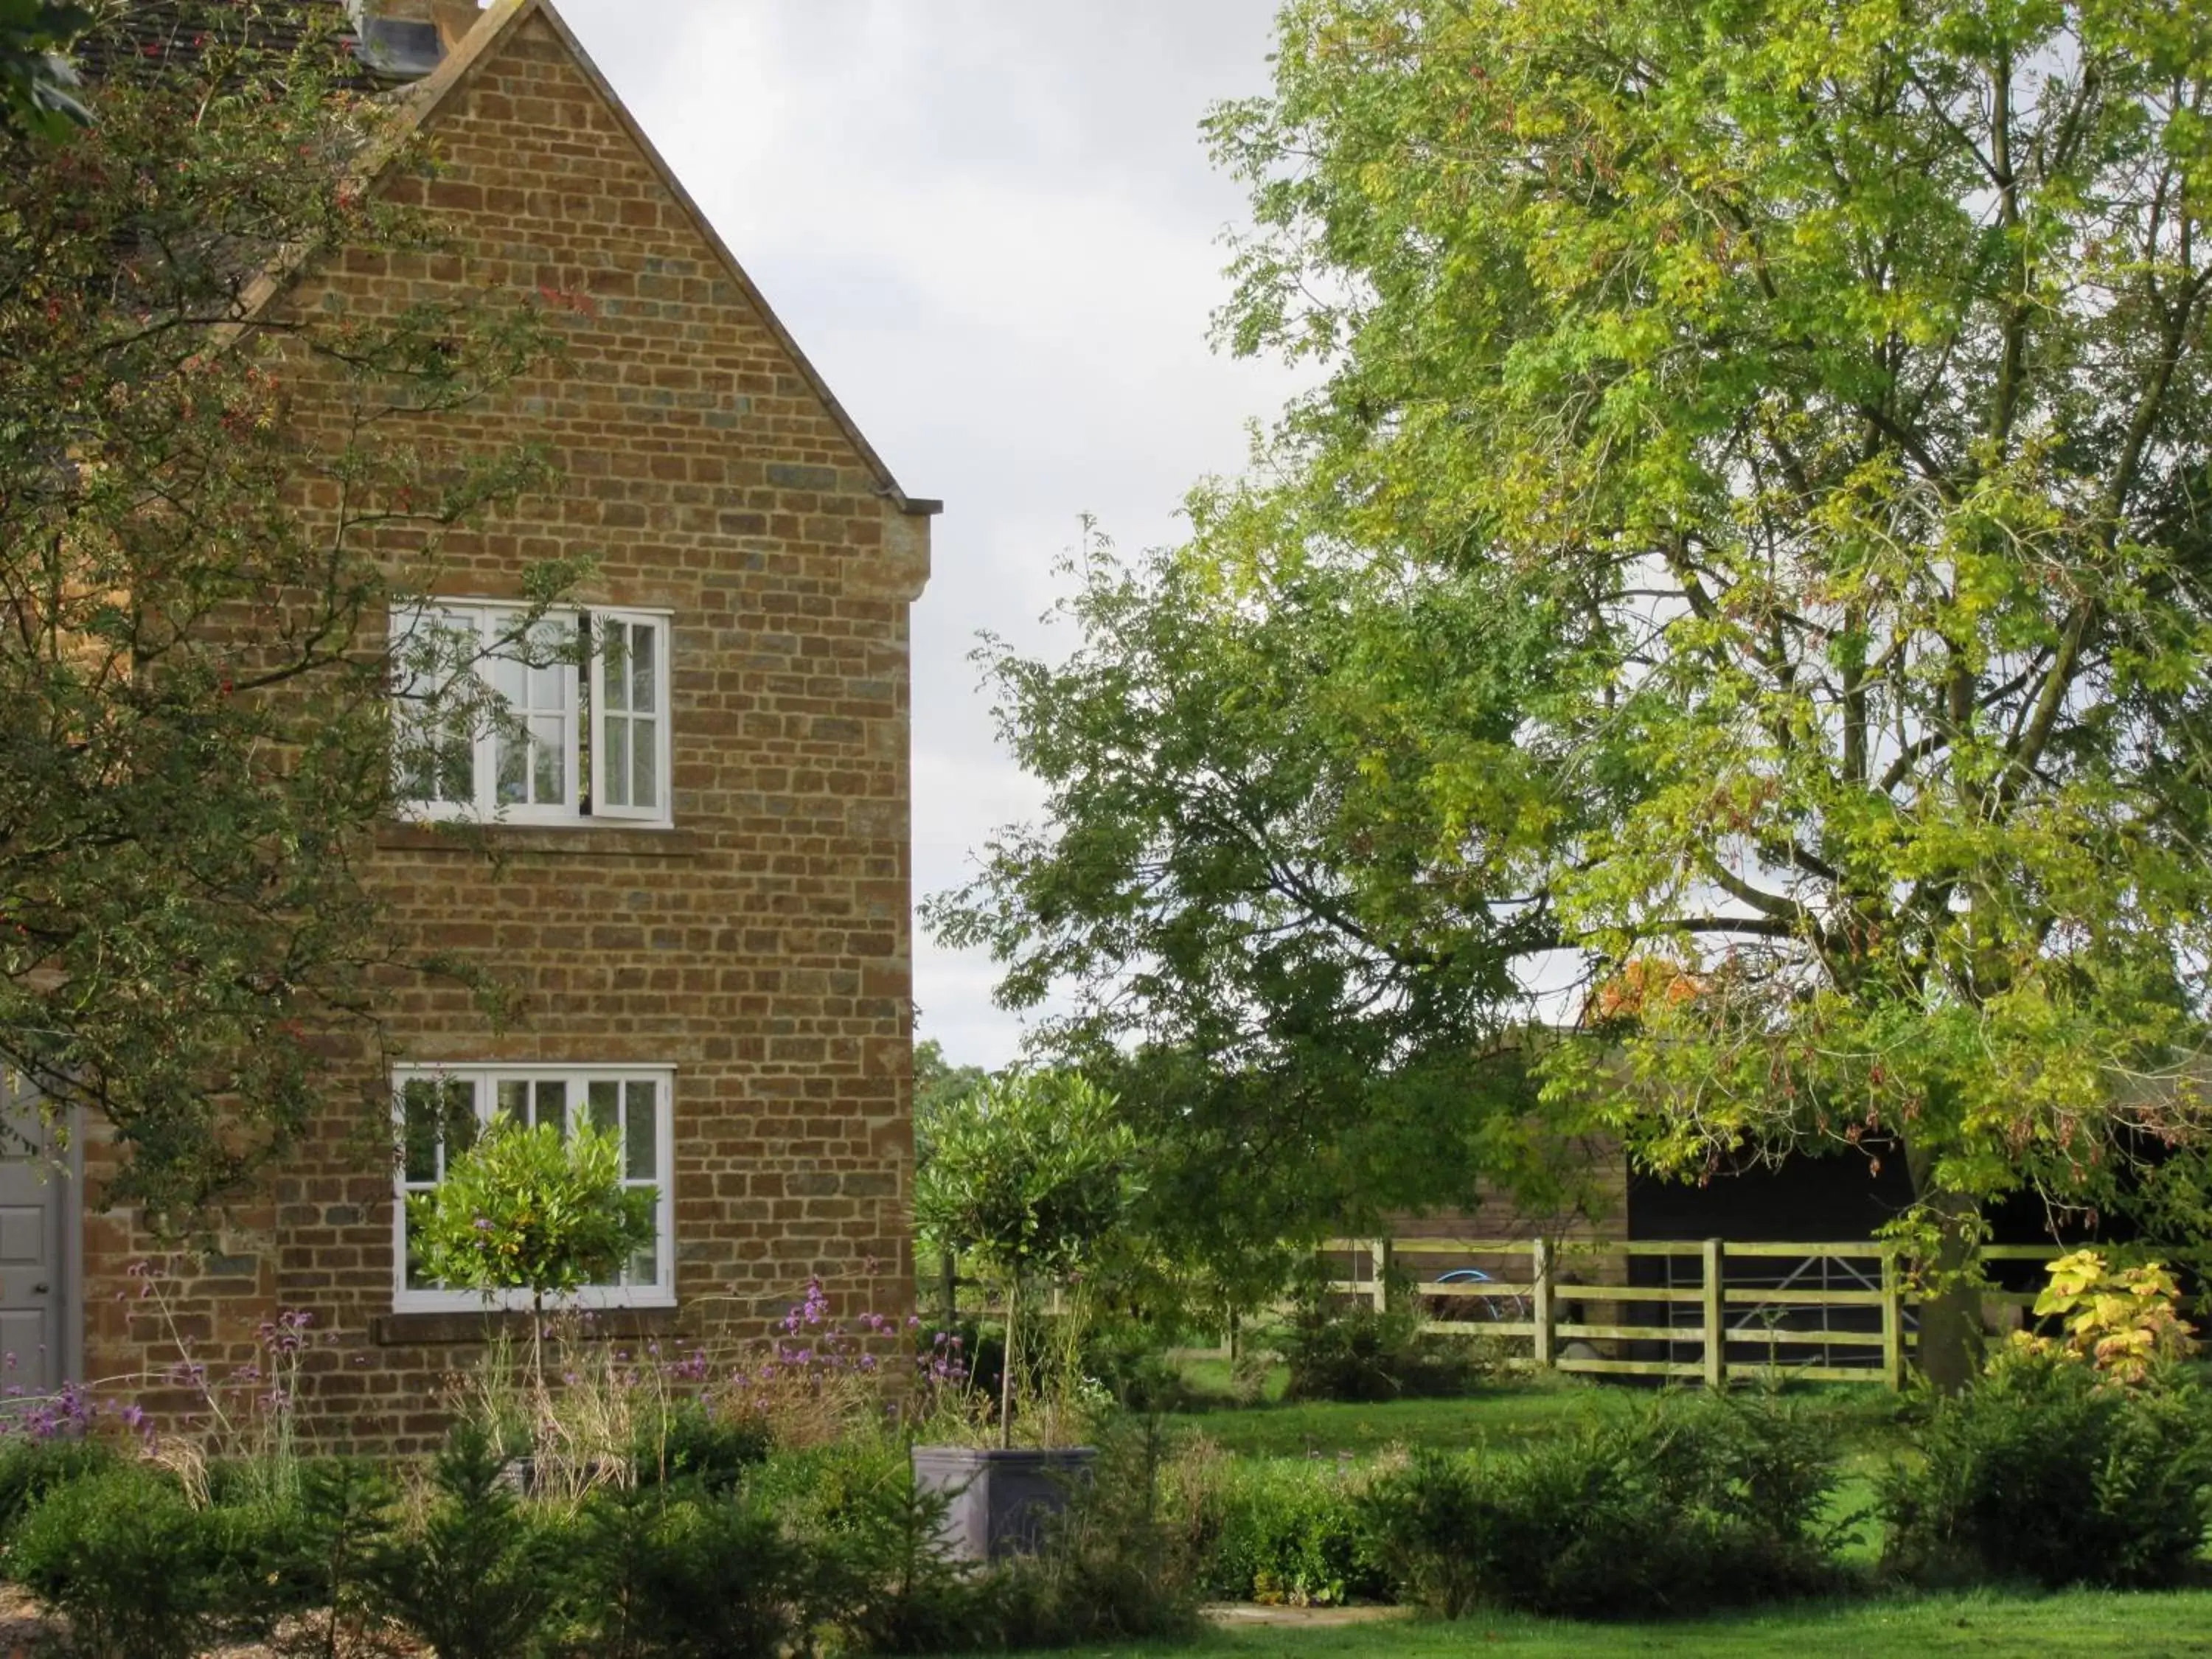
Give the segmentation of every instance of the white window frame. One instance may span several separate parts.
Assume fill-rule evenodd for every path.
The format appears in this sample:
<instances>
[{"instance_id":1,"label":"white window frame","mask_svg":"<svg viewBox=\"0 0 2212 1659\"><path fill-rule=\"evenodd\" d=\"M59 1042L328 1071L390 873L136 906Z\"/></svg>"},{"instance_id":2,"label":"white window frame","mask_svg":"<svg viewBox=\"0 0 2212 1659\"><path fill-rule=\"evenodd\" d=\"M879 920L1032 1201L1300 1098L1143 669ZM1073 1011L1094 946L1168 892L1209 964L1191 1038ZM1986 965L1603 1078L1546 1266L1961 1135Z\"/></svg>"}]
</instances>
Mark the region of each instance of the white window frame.
<instances>
[{"instance_id":1,"label":"white window frame","mask_svg":"<svg viewBox=\"0 0 2212 1659\"><path fill-rule=\"evenodd\" d=\"M528 1291L483 1291L410 1285L407 1282L407 1199L409 1194L434 1189L437 1182L410 1182L405 1156L405 1086L411 1080L468 1081L473 1085L473 1109L480 1127L495 1117L501 1081L562 1081L568 1085L568 1109L572 1125L593 1080L651 1081L655 1085L656 1257L654 1282L591 1286L559 1298L555 1305L576 1310L672 1309L677 1306L674 1276L676 1251L672 1128L676 1067L664 1065L462 1063L397 1066L392 1073L392 1110L397 1147L393 1175L392 1265L394 1313L432 1313L528 1310L532 1304Z\"/></svg>"},{"instance_id":2,"label":"white window frame","mask_svg":"<svg viewBox=\"0 0 2212 1659\"><path fill-rule=\"evenodd\" d=\"M557 803L501 804L497 799L500 727L495 723L475 733L471 774L474 798L467 802L399 799L400 813L413 820L574 827L672 828L673 823L672 679L672 612L657 608L584 608L547 611L542 622L573 629L581 623L590 643L588 665L562 664L568 687L563 799ZM606 721L604 658L600 645L604 621L653 628L658 638L654 667L656 804L650 809L607 805L601 777ZM392 613L393 638L426 623L476 633L480 653L488 653L506 629L529 609L513 600L436 597ZM586 811L582 790L588 760L592 781L591 807Z\"/></svg>"},{"instance_id":3,"label":"white window frame","mask_svg":"<svg viewBox=\"0 0 2212 1659\"><path fill-rule=\"evenodd\" d=\"M669 821L672 789L669 700L671 628L664 612L594 609L590 614L591 722L592 728L592 815L631 823L665 823ZM651 807L611 805L603 782L611 746L605 735L611 718L629 719L634 736L635 714L632 713L615 714L607 692L605 628L608 624L652 629L656 638L653 709L646 717L653 720L657 799Z\"/></svg>"}]
</instances>

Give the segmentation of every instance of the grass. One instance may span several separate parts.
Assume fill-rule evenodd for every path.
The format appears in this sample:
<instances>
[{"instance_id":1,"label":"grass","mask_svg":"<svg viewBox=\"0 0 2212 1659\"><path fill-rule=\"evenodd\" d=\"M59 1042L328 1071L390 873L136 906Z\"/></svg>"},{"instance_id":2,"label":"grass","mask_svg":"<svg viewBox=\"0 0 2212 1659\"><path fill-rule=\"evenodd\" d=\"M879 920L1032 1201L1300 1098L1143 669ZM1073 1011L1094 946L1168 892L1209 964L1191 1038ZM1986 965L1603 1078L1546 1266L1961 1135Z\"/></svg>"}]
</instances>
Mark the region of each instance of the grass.
<instances>
[{"instance_id":1,"label":"grass","mask_svg":"<svg viewBox=\"0 0 2212 1659\"><path fill-rule=\"evenodd\" d=\"M1324 1457L1370 1455L1396 1444L1412 1449L1516 1450L1632 1412L1655 1397L1650 1391L1564 1381L1549 1384L1518 1383L1486 1389L1461 1399L1397 1401L1381 1404L1279 1403L1187 1413L1174 1419L1179 1426L1206 1437L1231 1455L1252 1457ZM1832 1419L1839 1443L1855 1448L1872 1446L1885 1439L1895 1419L1896 1399L1881 1389L1843 1386L1803 1391L1810 1408Z\"/></svg>"},{"instance_id":2,"label":"grass","mask_svg":"<svg viewBox=\"0 0 2212 1659\"><path fill-rule=\"evenodd\" d=\"M1711 1656L1715 1659L1784 1655L1795 1659L1918 1659L1918 1656L2034 1656L2039 1659L2125 1654L2130 1659L2168 1659L2168 1656L2212 1655L2212 1592L2127 1595L2081 1591L2045 1596L1979 1594L1808 1607L1725 1619L1676 1623L1608 1626L1486 1615L1452 1624L1395 1620L1314 1628L1270 1627L1223 1630L1188 1644L1122 1644L1070 1650L1062 1659L1104 1659L1107 1655L1156 1659L1447 1659L1447 1656L1512 1656L1514 1659L1607 1659L1611 1656Z\"/></svg>"},{"instance_id":3,"label":"grass","mask_svg":"<svg viewBox=\"0 0 2212 1659\"><path fill-rule=\"evenodd\" d=\"M1364 1406L1322 1403L1279 1404L1187 1413L1176 1420L1237 1456L1266 1457L1369 1455L1395 1444L1451 1450L1525 1446L1620 1413L1634 1407L1636 1397L1627 1390L1565 1387L1499 1389L1461 1399L1401 1401Z\"/></svg>"}]
</instances>

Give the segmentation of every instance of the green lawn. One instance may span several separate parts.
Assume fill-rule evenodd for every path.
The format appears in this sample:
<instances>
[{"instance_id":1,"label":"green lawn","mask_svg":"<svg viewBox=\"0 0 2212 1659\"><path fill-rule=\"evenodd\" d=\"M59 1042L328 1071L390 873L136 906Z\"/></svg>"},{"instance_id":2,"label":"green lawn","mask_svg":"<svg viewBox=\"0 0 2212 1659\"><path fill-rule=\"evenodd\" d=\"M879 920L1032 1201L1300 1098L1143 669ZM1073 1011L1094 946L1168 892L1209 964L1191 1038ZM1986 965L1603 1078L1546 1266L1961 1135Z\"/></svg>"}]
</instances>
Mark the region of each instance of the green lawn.
<instances>
[{"instance_id":1,"label":"green lawn","mask_svg":"<svg viewBox=\"0 0 2212 1659\"><path fill-rule=\"evenodd\" d=\"M2138 1595L2081 1592L2051 1596L2008 1596L1990 1594L1837 1605L1720 1620L1662 1625L1604 1626L1483 1616L1454 1625L1400 1620L1326 1628L1229 1630L1186 1645L1125 1644L1073 1650L1065 1659L1125 1655L1133 1659L1345 1659L1371 1654L1380 1659L1446 1659L1446 1656L1510 1655L1516 1659L1605 1659L1606 1656L1677 1655L1730 1659L1772 1655L1798 1659L1912 1659L1923 1655L2032 1656L2036 1659L2112 1655L2137 1659L2212 1653L2212 1592Z\"/></svg>"},{"instance_id":2,"label":"green lawn","mask_svg":"<svg viewBox=\"0 0 2212 1659\"><path fill-rule=\"evenodd\" d=\"M1412 1448L1516 1449L1635 1409L1656 1397L1650 1391L1564 1381L1554 1384L1516 1384L1486 1389L1460 1399L1398 1401L1382 1404L1275 1404L1188 1413L1173 1419L1180 1427L1206 1437L1231 1455L1260 1457L1364 1455L1398 1443ZM1895 1397L1874 1388L1843 1386L1804 1391L1808 1407L1832 1419L1840 1443L1856 1448L1878 1443L1886 1437L1896 1412Z\"/></svg>"}]
</instances>

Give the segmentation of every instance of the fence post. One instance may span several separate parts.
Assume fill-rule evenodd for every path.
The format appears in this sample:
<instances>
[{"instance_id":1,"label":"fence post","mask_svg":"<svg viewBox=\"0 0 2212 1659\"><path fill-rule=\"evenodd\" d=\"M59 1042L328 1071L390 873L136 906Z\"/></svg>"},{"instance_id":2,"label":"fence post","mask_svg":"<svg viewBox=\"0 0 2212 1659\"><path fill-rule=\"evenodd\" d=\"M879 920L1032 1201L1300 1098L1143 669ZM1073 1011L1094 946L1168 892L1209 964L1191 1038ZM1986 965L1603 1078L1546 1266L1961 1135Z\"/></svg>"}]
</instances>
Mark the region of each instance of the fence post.
<instances>
[{"instance_id":1,"label":"fence post","mask_svg":"<svg viewBox=\"0 0 2212 1659\"><path fill-rule=\"evenodd\" d=\"M1904 1333L1904 1281L1897 1245L1886 1246L1882 1253L1882 1293L1881 1313L1882 1361L1885 1382L1893 1390L1900 1390L1905 1386L1906 1377Z\"/></svg>"},{"instance_id":2,"label":"fence post","mask_svg":"<svg viewBox=\"0 0 2212 1659\"><path fill-rule=\"evenodd\" d=\"M1724 1295L1724 1241L1711 1237L1703 1243L1704 1268L1703 1298L1705 1328L1704 1380L1707 1389L1717 1391L1726 1387L1728 1370L1726 1350L1726 1305Z\"/></svg>"},{"instance_id":3,"label":"fence post","mask_svg":"<svg viewBox=\"0 0 2212 1659\"><path fill-rule=\"evenodd\" d=\"M1393 1269L1394 1255L1391 1240L1382 1239L1370 1242L1373 1282L1371 1289L1372 1308L1378 1316L1387 1313L1389 1305L1389 1279Z\"/></svg>"},{"instance_id":4,"label":"fence post","mask_svg":"<svg viewBox=\"0 0 2212 1659\"><path fill-rule=\"evenodd\" d=\"M1556 1360L1555 1318L1553 1285L1553 1263L1550 1241L1540 1237L1534 1241L1531 1249L1532 1272L1533 1352L1535 1366L1547 1370L1554 1367Z\"/></svg>"}]
</instances>

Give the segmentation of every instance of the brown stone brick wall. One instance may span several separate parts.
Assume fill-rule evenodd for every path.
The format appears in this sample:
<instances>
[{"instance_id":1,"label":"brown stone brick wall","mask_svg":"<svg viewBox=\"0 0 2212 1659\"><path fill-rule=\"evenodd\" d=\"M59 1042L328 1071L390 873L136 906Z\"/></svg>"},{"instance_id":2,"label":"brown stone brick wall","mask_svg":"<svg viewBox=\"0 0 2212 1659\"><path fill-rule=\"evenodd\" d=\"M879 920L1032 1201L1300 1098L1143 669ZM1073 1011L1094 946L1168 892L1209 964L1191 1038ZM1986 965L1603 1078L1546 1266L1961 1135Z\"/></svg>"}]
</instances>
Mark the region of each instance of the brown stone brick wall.
<instances>
[{"instance_id":1,"label":"brown stone brick wall","mask_svg":"<svg viewBox=\"0 0 2212 1659\"><path fill-rule=\"evenodd\" d=\"M397 826L379 837L372 867L407 947L458 950L507 974L526 996L525 1021L495 1033L461 989L415 979L392 987L388 1035L400 1060L672 1065L678 1312L631 1316L623 1328L756 1335L818 1273L848 1310L903 1314L912 1297L908 608L927 574L927 520L905 511L550 24L532 15L483 58L429 121L447 163L441 177L394 180L394 193L434 206L454 241L438 258L355 258L310 277L289 302L368 313L487 283L582 297L562 319L566 368L510 387L453 434L475 445L520 439L550 445L560 483L447 547L441 592L515 596L527 562L586 553L598 562L578 599L672 611L674 830L532 827L495 830L498 863L425 830ZM307 1419L323 1443L416 1449L440 1431L439 1380L468 1358L475 1317L392 1315L391 1168L378 1154L386 1074L365 1054L332 1060L328 1113L245 1230L230 1280L198 1285L177 1304L235 1349L240 1330L281 1308L305 1309L333 1340L314 1356ZM135 1245L120 1220L96 1217L88 1230L88 1373L108 1376L162 1359L157 1333L112 1295Z\"/></svg>"}]
</instances>

